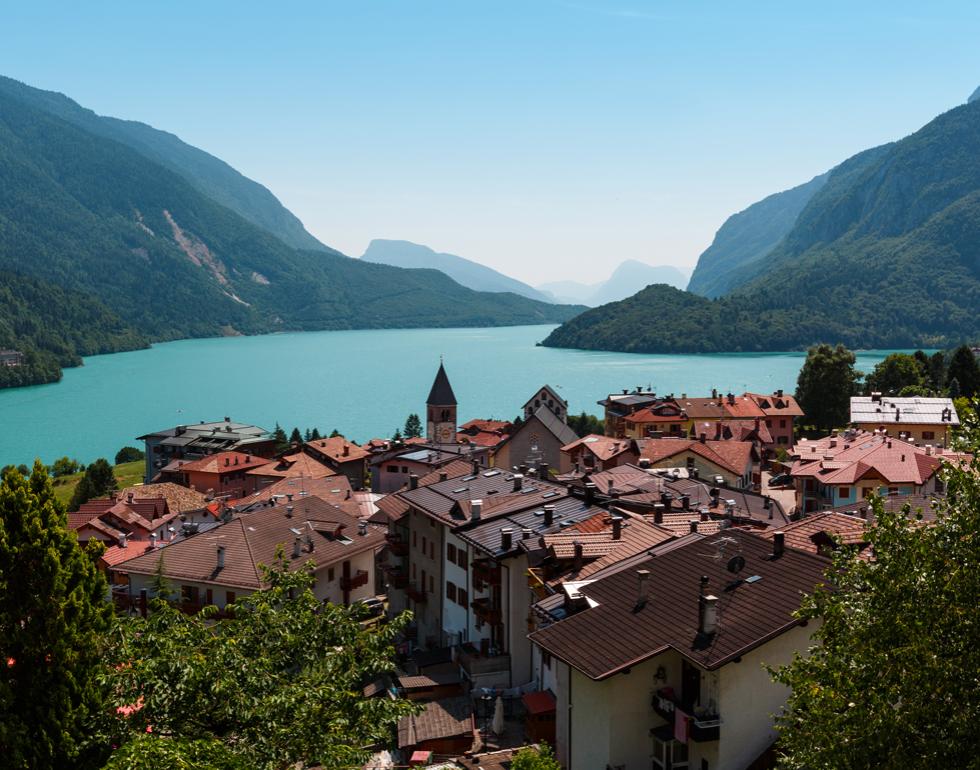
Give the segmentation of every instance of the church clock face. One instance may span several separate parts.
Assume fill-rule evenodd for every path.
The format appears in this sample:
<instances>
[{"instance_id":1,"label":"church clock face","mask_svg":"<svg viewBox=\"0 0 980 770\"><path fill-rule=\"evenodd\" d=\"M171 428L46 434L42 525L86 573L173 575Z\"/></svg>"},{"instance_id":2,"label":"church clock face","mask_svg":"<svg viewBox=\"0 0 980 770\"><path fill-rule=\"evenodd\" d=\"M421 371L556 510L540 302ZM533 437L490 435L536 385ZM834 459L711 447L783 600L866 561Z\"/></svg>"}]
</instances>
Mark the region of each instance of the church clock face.
<instances>
[{"instance_id":1,"label":"church clock face","mask_svg":"<svg viewBox=\"0 0 980 770\"><path fill-rule=\"evenodd\" d=\"M455 436L453 432L452 426L446 425L438 426L437 433L437 441L440 443L454 443L455 440Z\"/></svg>"}]
</instances>

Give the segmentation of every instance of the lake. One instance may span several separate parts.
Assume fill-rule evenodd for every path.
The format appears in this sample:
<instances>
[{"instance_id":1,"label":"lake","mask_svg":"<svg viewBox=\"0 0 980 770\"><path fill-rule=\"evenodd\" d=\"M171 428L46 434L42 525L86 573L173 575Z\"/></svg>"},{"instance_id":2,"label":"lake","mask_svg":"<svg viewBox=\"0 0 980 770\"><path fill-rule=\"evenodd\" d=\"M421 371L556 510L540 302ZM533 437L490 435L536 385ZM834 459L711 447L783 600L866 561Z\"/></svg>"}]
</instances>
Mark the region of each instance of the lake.
<instances>
[{"instance_id":1,"label":"lake","mask_svg":"<svg viewBox=\"0 0 980 770\"><path fill-rule=\"evenodd\" d=\"M623 388L650 387L661 393L709 395L712 388L733 392L793 390L804 353L685 355L644 355L554 349L535 346L555 327L549 325L501 328L337 331L191 340L159 344L149 349L87 358L83 367L65 370L61 383L0 391L0 465L72 456L86 463L103 455L111 460L120 446L137 444L133 437L179 424L229 417L272 429L277 421L288 431L295 426L328 432L335 428L356 441L391 435L412 411L421 414L441 355L458 399L461 422L475 417L511 419L541 384L550 384L569 401L571 411L599 413L596 401ZM891 350L858 353L858 368L867 372Z\"/></svg>"}]
</instances>

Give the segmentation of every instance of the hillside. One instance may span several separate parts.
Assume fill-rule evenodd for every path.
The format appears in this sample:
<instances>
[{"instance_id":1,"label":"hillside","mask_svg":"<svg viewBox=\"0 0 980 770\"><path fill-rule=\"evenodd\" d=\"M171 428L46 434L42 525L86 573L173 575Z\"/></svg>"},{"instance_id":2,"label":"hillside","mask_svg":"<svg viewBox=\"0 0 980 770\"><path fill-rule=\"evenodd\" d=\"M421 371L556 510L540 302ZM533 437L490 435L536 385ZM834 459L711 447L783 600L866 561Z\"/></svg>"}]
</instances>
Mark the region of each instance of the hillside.
<instances>
[{"instance_id":1,"label":"hillside","mask_svg":"<svg viewBox=\"0 0 980 770\"><path fill-rule=\"evenodd\" d=\"M797 187L771 195L728 218L719 229L709 247L700 256L687 288L691 292L708 297L719 297L736 287L740 270L759 261L771 251L792 228L804 207L823 186L830 174L823 174Z\"/></svg>"},{"instance_id":2,"label":"hillside","mask_svg":"<svg viewBox=\"0 0 980 770\"><path fill-rule=\"evenodd\" d=\"M120 142L181 176L203 194L281 239L286 244L299 249L330 250L307 232L300 221L265 187L241 174L222 160L184 142L174 135L142 123L103 116L81 106L63 94L33 88L10 78L0 76L0 97L9 97L67 122L90 133Z\"/></svg>"},{"instance_id":3,"label":"hillside","mask_svg":"<svg viewBox=\"0 0 980 770\"><path fill-rule=\"evenodd\" d=\"M716 300L648 289L625 301L594 309L560 327L545 341L546 345L646 352L708 352L730 350L777 350L801 348L818 341L843 342L852 347L945 347L980 335L980 120L980 100L946 112L906 139L856 155L835 169L799 215L792 229L760 265L762 273L731 293ZM687 321L688 314L697 320L696 326Z\"/></svg>"},{"instance_id":4,"label":"hillside","mask_svg":"<svg viewBox=\"0 0 980 770\"><path fill-rule=\"evenodd\" d=\"M405 268L431 268L441 271L458 283L476 291L497 292L510 292L540 301L551 302L550 298L528 285L486 266L453 254L437 252L426 246L402 240L373 239L362 257L363 261Z\"/></svg>"},{"instance_id":5,"label":"hillside","mask_svg":"<svg viewBox=\"0 0 980 770\"><path fill-rule=\"evenodd\" d=\"M594 284L584 284L572 281L557 281L539 285L538 289L557 302L577 302L591 307L623 299L635 293L639 289L652 284L666 284L681 289L686 283L685 275L674 266L655 266L635 260L626 260L619 264L608 279Z\"/></svg>"},{"instance_id":6,"label":"hillside","mask_svg":"<svg viewBox=\"0 0 980 770\"><path fill-rule=\"evenodd\" d=\"M182 177L123 144L89 132L0 93L0 270L33 278L59 290L70 308L76 300L85 306L38 335L8 321L10 346L27 351L47 351L63 363L76 362L79 355L142 345L151 340L288 330L525 324L559 322L581 309L557 306L509 294L482 293L463 288L438 271L401 269L349 259L331 251L299 251L206 196ZM45 318L44 291L24 290L31 299L18 314L22 318ZM85 329L84 344L70 329ZM85 322L86 313L99 323Z\"/></svg>"}]
</instances>

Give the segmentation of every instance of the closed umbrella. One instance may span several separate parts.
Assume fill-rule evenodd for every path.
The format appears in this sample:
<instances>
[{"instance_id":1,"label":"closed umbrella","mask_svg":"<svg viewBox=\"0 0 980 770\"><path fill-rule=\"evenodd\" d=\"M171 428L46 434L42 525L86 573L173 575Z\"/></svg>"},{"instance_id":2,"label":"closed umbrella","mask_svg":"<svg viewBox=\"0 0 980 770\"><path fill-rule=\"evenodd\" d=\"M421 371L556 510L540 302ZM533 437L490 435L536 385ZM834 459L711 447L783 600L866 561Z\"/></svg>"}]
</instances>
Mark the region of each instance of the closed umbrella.
<instances>
[{"instance_id":1,"label":"closed umbrella","mask_svg":"<svg viewBox=\"0 0 980 770\"><path fill-rule=\"evenodd\" d=\"M492 732L496 735L500 736L504 731L504 706L502 698L499 694L496 700L494 714L492 722Z\"/></svg>"}]
</instances>

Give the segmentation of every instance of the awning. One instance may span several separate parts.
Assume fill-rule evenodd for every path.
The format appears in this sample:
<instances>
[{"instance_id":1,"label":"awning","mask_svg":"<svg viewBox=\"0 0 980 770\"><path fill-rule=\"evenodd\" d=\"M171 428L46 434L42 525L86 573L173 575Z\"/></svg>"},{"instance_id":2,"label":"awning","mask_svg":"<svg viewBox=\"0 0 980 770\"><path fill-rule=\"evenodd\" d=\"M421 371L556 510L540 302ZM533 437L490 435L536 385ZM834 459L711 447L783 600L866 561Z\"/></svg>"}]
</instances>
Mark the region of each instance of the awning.
<instances>
[{"instance_id":1,"label":"awning","mask_svg":"<svg viewBox=\"0 0 980 770\"><path fill-rule=\"evenodd\" d=\"M521 699L529 715L536 715L556 711L556 701L553 695L548 691L539 691L524 694Z\"/></svg>"}]
</instances>

